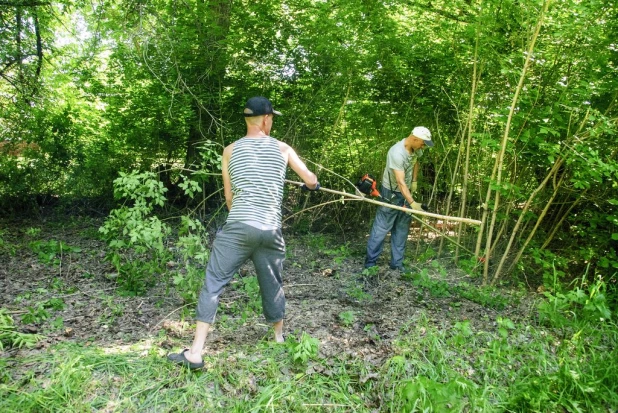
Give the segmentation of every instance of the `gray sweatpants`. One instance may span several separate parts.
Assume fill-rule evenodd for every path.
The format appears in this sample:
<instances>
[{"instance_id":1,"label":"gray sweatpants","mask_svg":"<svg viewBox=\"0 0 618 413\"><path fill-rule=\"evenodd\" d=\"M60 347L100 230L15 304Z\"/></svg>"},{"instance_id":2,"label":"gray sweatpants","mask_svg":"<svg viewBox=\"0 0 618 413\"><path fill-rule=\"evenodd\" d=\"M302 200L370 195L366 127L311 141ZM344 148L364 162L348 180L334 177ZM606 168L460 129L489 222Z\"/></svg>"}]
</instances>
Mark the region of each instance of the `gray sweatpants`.
<instances>
[{"instance_id":1,"label":"gray sweatpants","mask_svg":"<svg viewBox=\"0 0 618 413\"><path fill-rule=\"evenodd\" d=\"M220 295L233 276L247 259L251 259L254 264L260 289L263 311L266 321L272 324L283 319L285 314L285 297L282 284L282 268L285 257L285 246L281 229L273 230L262 230L240 222L225 223L223 228L214 241L206 271L205 280L198 301L196 320L211 324L214 323Z\"/></svg>"}]
</instances>

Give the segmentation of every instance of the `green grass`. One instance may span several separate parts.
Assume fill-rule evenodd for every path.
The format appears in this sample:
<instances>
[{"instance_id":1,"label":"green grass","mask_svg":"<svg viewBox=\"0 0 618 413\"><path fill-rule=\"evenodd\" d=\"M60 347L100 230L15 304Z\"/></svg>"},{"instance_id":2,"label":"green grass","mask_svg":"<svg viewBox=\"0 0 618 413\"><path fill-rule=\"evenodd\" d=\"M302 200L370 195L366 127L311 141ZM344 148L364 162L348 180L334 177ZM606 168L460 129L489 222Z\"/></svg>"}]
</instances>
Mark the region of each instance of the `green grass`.
<instances>
[{"instance_id":1,"label":"green grass","mask_svg":"<svg viewBox=\"0 0 618 413\"><path fill-rule=\"evenodd\" d=\"M615 323L580 324L577 330L514 323L506 318L496 319L496 329L484 330L464 320L452 326L435 326L424 313L403 327L391 347L392 355L378 364L345 353L326 359L319 355L317 340L304 333L288 339L286 344L278 345L268 341L228 347L216 354L205 354L206 370L194 372L170 364L165 359L166 351L148 340L131 346L100 346L64 343L53 346L47 352L4 361L3 373L0 377L0 411L40 412L79 411L149 411L302 412L503 411L611 411L618 408L618 334ZM298 357L302 350L307 357Z\"/></svg>"},{"instance_id":2,"label":"green grass","mask_svg":"<svg viewBox=\"0 0 618 413\"><path fill-rule=\"evenodd\" d=\"M350 408L363 401L354 391L353 380L349 375L358 376L357 370L362 364L349 364L342 360L335 372L350 371L334 380L323 374L306 374L307 364L294 361L289 346L266 343L231 349L216 356L206 357L207 370L195 372L169 364L164 358L165 352L154 347L126 349L110 347L102 348L66 344L55 346L48 354L19 360L18 371L28 367L30 373L21 377L13 377L0 385L0 410L30 412L51 411L232 411L241 412L270 410L281 411L315 411L311 405L329 402Z\"/></svg>"}]
</instances>

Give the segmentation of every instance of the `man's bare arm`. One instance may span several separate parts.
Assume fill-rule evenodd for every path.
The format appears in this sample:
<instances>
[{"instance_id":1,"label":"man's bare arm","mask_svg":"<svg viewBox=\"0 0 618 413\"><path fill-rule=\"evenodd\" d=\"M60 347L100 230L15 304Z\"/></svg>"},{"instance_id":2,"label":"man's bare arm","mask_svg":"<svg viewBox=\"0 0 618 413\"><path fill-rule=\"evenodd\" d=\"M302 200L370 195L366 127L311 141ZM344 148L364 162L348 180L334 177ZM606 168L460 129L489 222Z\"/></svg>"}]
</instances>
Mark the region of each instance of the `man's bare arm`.
<instances>
[{"instance_id":1,"label":"man's bare arm","mask_svg":"<svg viewBox=\"0 0 618 413\"><path fill-rule=\"evenodd\" d=\"M316 189L318 182L316 175L309 170L305 164L299 157L295 151L288 145L284 143L280 142L281 146L282 153L287 160L288 164L299 176L305 183L309 189Z\"/></svg>"},{"instance_id":2,"label":"man's bare arm","mask_svg":"<svg viewBox=\"0 0 618 413\"><path fill-rule=\"evenodd\" d=\"M224 192L226 203L228 210L231 210L232 204L233 195L231 187L231 179L229 173L229 162L233 149L234 144L232 143L224 149L222 160L222 175L224 188Z\"/></svg>"},{"instance_id":3,"label":"man's bare arm","mask_svg":"<svg viewBox=\"0 0 618 413\"><path fill-rule=\"evenodd\" d=\"M412 195L405 181L405 175L404 171L392 169L395 176L398 188L401 193L406 200L410 205L414 203Z\"/></svg>"}]
</instances>

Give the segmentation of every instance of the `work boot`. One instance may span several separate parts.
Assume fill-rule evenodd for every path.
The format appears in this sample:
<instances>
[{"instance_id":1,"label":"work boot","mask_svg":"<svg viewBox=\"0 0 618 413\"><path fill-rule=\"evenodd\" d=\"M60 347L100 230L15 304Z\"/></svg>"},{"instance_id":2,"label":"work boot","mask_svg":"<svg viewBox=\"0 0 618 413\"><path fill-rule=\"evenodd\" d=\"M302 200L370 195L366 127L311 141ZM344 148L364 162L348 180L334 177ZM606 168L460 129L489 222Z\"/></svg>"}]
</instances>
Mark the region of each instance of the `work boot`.
<instances>
[{"instance_id":1,"label":"work boot","mask_svg":"<svg viewBox=\"0 0 618 413\"><path fill-rule=\"evenodd\" d=\"M397 266L390 265L390 269L399 271L400 274L408 273L412 271L406 266L402 264L401 265Z\"/></svg>"}]
</instances>

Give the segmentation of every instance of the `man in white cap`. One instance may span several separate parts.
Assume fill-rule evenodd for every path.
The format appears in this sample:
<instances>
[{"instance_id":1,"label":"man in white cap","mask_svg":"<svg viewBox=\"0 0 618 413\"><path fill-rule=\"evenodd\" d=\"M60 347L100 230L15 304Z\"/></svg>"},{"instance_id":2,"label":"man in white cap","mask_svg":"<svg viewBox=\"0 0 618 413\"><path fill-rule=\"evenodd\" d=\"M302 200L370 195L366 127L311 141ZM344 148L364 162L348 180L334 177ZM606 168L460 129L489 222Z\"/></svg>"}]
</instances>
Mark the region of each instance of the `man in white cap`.
<instances>
[{"instance_id":1,"label":"man in white cap","mask_svg":"<svg viewBox=\"0 0 618 413\"><path fill-rule=\"evenodd\" d=\"M422 210L421 204L415 201L412 194L416 189L417 176L419 167L418 160L423 154L423 148L434 146L430 131L425 127L420 126L414 128L409 136L396 143L389 149L382 181L381 196L385 199L396 205L418 210ZM379 205L368 241L365 268L376 266L387 235L391 231L391 253L390 268L405 271L403 263L406 242L412 217L407 213Z\"/></svg>"}]
</instances>

